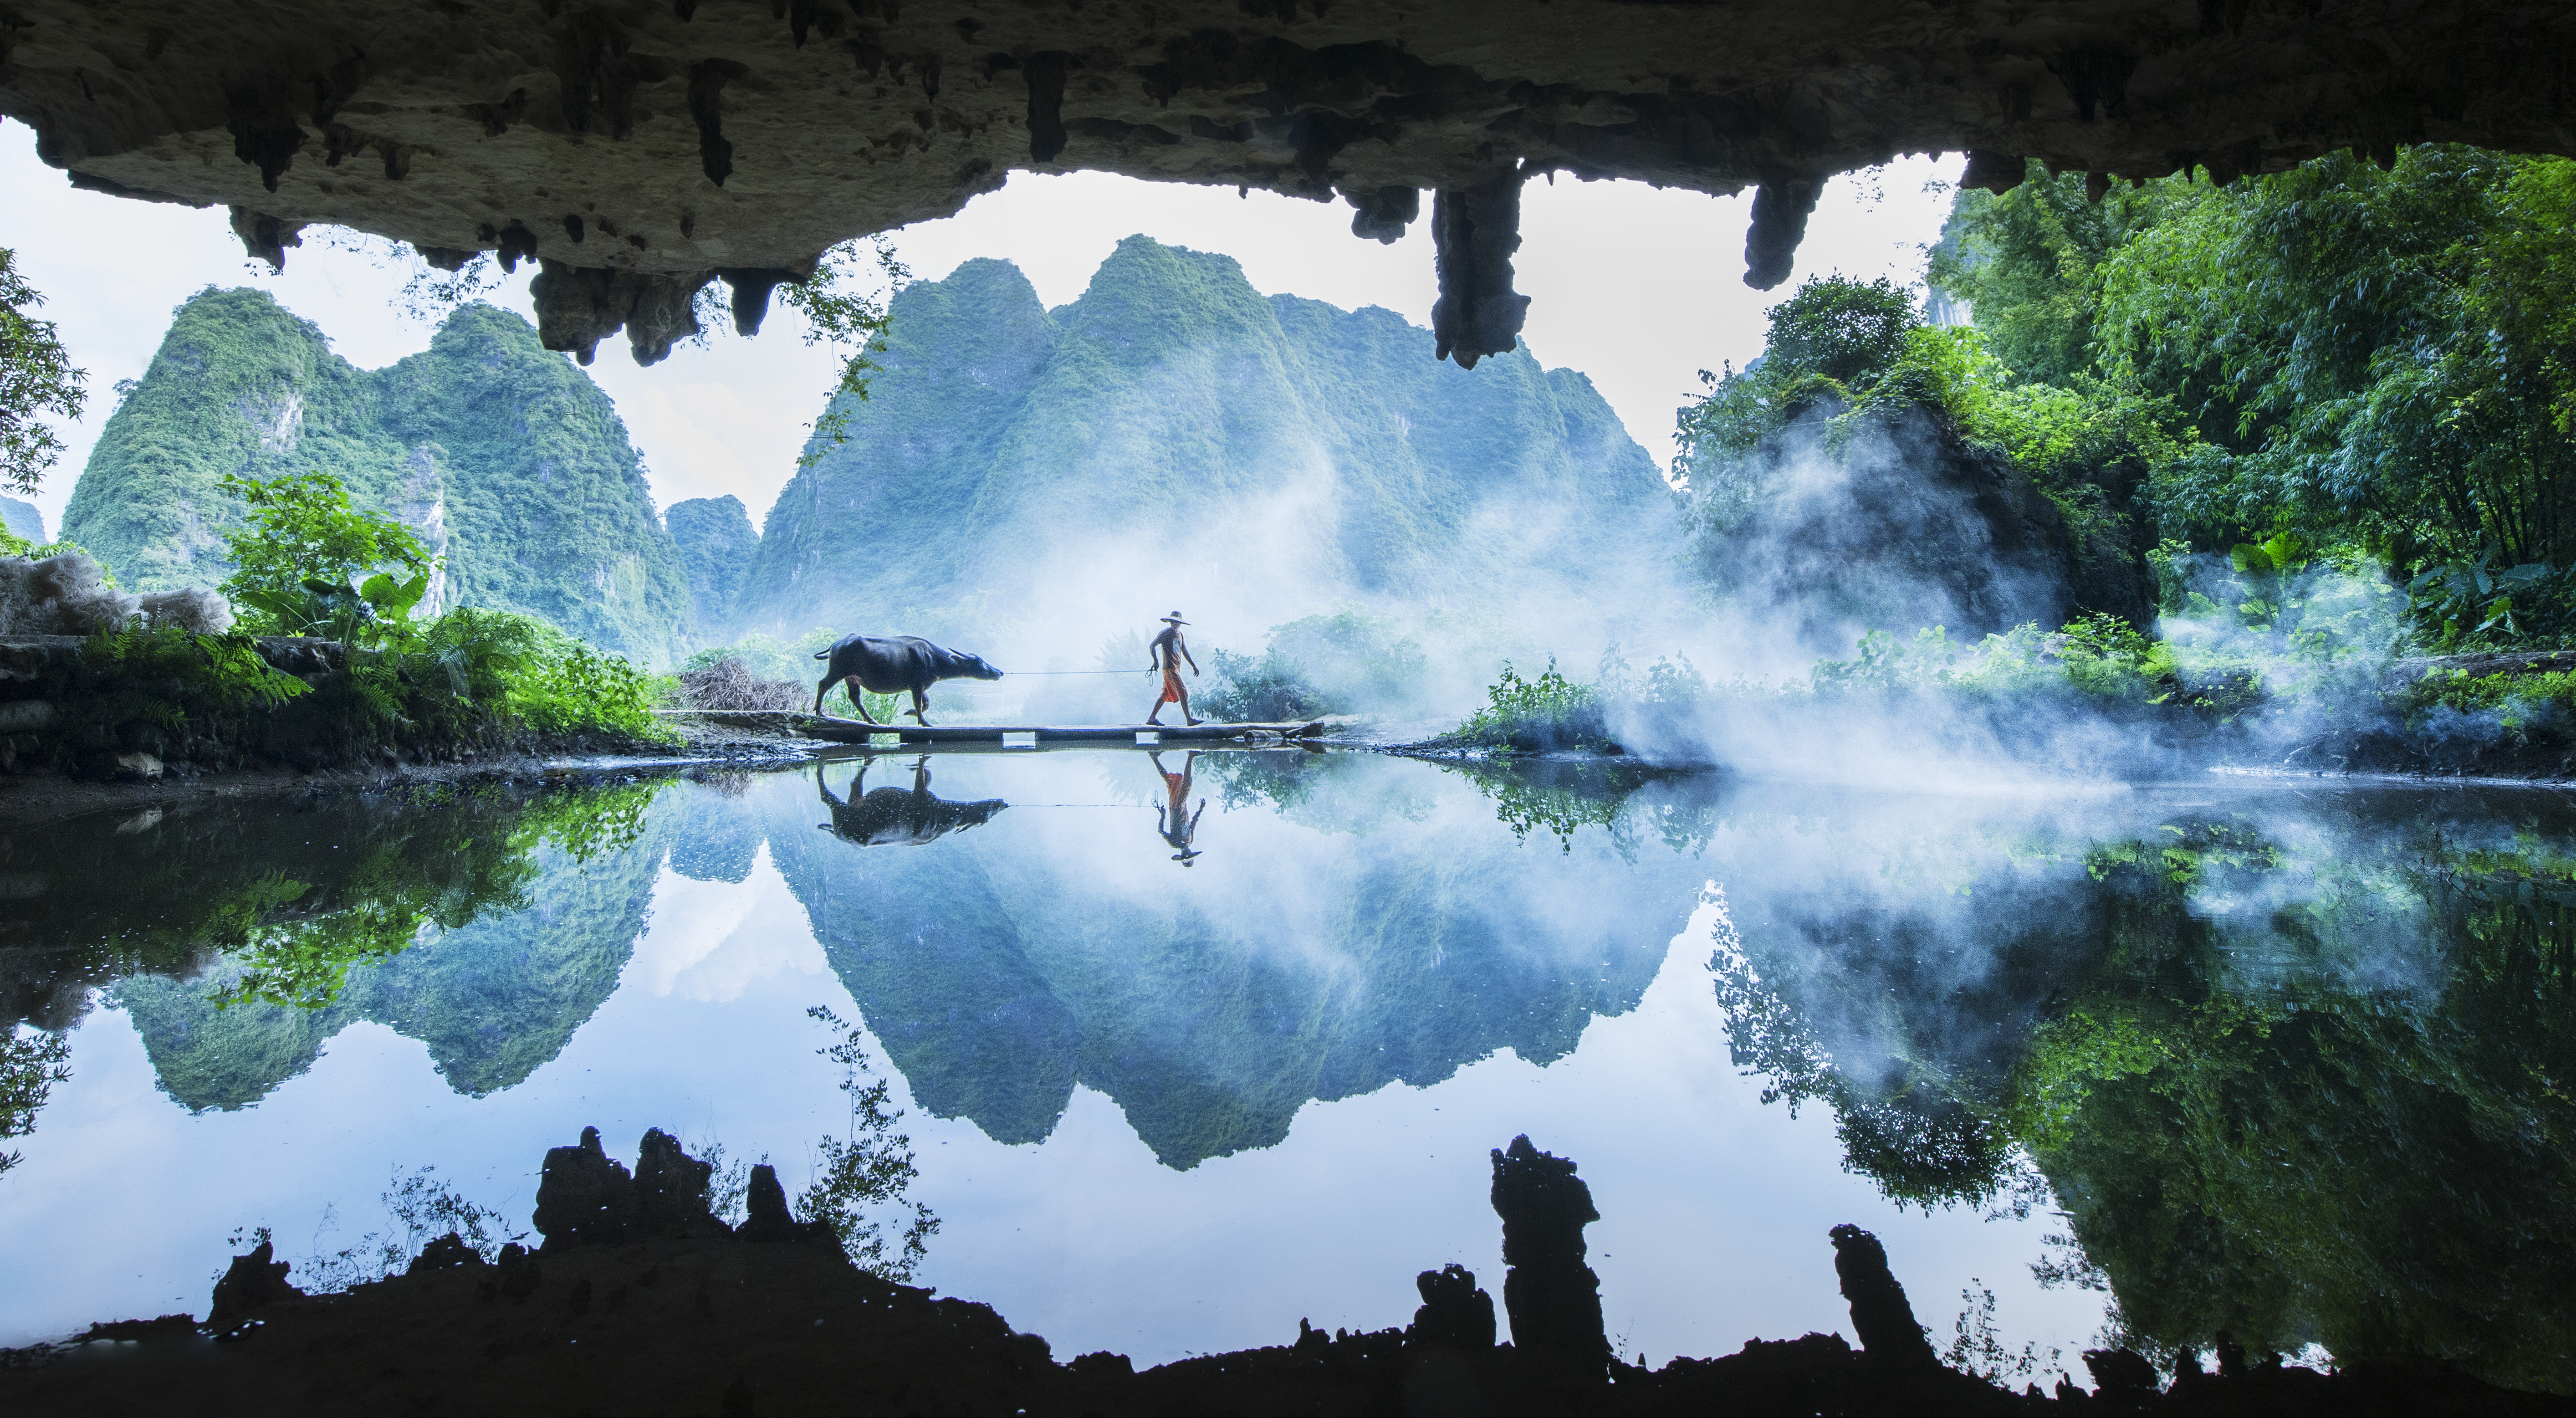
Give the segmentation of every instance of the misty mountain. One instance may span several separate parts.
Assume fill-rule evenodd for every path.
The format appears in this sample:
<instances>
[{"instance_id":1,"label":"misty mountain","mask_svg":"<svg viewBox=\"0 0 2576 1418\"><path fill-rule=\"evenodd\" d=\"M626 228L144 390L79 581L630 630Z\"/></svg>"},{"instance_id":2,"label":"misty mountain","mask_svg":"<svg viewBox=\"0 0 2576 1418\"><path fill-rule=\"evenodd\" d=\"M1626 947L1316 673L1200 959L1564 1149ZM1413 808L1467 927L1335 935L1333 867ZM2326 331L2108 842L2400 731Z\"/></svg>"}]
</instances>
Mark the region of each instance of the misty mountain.
<instances>
[{"instance_id":1,"label":"misty mountain","mask_svg":"<svg viewBox=\"0 0 2576 1418\"><path fill-rule=\"evenodd\" d=\"M357 503L401 517L447 558L440 602L524 611L600 646L652 661L686 647L694 613L676 549L652 507L639 459L609 398L564 356L544 351L522 317L478 302L453 312L423 352L376 371L361 370L331 351L320 330L254 289L205 290L182 305L144 377L126 386L67 506L62 533L102 559L128 588L146 591L219 583L229 572L220 536L238 510L216 485L226 472L262 476L318 470L339 477Z\"/></svg>"},{"instance_id":2,"label":"misty mountain","mask_svg":"<svg viewBox=\"0 0 2576 1418\"><path fill-rule=\"evenodd\" d=\"M759 537L740 498L730 496L690 499L673 504L665 513L665 523L674 544L700 627L723 626L757 553Z\"/></svg>"},{"instance_id":3,"label":"misty mountain","mask_svg":"<svg viewBox=\"0 0 2576 1418\"><path fill-rule=\"evenodd\" d=\"M811 459L775 501L734 611L733 627L791 633L843 621L921 629L1068 622L1067 598L1154 583L1148 599L1218 598L1280 614L1340 598L1479 598L1527 574L1589 579L1598 561L1660 546L1670 536L1671 500L1656 467L1581 373L1545 369L1523 348L1467 371L1433 359L1433 335L1383 308L1349 311L1292 296L1261 296L1234 260L1132 237L1121 243L1078 300L1050 312L1016 266L980 259L898 294L868 399L847 401L848 441L809 443Z\"/></svg>"},{"instance_id":4,"label":"misty mountain","mask_svg":"<svg viewBox=\"0 0 2576 1418\"><path fill-rule=\"evenodd\" d=\"M24 500L0 495L0 527L5 527L10 534L40 545L48 542L42 513L35 505Z\"/></svg>"}]
</instances>

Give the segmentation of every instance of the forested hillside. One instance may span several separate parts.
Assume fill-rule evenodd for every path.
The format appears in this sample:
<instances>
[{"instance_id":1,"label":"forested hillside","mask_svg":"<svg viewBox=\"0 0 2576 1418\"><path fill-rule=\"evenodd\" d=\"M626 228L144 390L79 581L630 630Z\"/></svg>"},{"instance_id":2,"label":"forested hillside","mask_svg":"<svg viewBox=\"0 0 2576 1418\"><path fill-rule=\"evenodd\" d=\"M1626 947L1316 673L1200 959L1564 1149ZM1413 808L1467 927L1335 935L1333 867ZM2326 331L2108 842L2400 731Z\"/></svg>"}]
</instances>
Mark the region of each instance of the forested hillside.
<instances>
[{"instance_id":1,"label":"forested hillside","mask_svg":"<svg viewBox=\"0 0 2576 1418\"><path fill-rule=\"evenodd\" d=\"M1140 236L1123 241L1078 301L1049 312L1015 266L984 259L899 294L868 399L846 403L848 441L809 445L810 462L778 497L736 611L742 628L792 632L848 618L931 629L1063 618L1065 597L1155 586L1275 608L1262 625L1343 596L1478 597L1526 576L1590 576L1598 563L1661 547L1670 525L1670 497L1652 462L1580 373L1543 369L1524 348L1466 371L1431 359L1432 334L1381 308L1351 312L1291 296L1260 296L1232 259L1165 246Z\"/></svg>"},{"instance_id":2,"label":"forested hillside","mask_svg":"<svg viewBox=\"0 0 2576 1418\"><path fill-rule=\"evenodd\" d=\"M360 370L332 352L318 329L254 289L206 290L182 306L145 376L126 387L73 493L61 533L101 558L129 588L148 590L220 583L227 573L220 534L240 509L217 485L228 472L263 477L320 470L338 478L360 505L393 513L447 558L438 601L534 614L596 645L646 659L665 659L687 648L695 617L676 551L651 504L638 458L608 396L562 356L544 351L524 319L482 303L450 315L426 351L378 371Z\"/></svg>"},{"instance_id":3,"label":"forested hillside","mask_svg":"<svg viewBox=\"0 0 2576 1418\"><path fill-rule=\"evenodd\" d=\"M2576 621L2576 302L2576 163L2425 144L2398 152L2388 169L2346 154L2225 187L2173 177L2088 200L2081 174L2052 178L2036 165L2010 193L1963 192L1932 278L1970 304L1992 386L2017 404L2018 438L2047 456L2130 462L2141 475L2141 508L2171 556L2210 553L2262 574L2333 565L2404 586L2416 639L2427 649L2564 641Z\"/></svg>"},{"instance_id":4,"label":"forested hillside","mask_svg":"<svg viewBox=\"0 0 2576 1418\"><path fill-rule=\"evenodd\" d=\"M759 538L739 497L729 496L685 500L672 505L665 513L665 523L674 542L703 637L719 639L731 618L733 603L757 553Z\"/></svg>"},{"instance_id":5,"label":"forested hillside","mask_svg":"<svg viewBox=\"0 0 2576 1418\"><path fill-rule=\"evenodd\" d=\"M2109 612L2145 631L2162 615L2275 638L2281 649L2507 649L2576 635L2576 290L2576 164L2427 145L2398 152L2387 169L2346 154L2223 187L2183 175L2100 192L2034 164L2009 192L1963 191L1929 271L1938 305L1971 323L1931 326L1893 287L1815 280L1776 311L1765 359L1723 378L1680 416L1693 533L1710 579L1730 591L1767 552L1853 513L1804 518L1798 504L1826 465L1837 489L1866 492L1872 458L1913 482L1944 466L1981 461L2003 485L2025 482L2054 509L2031 502L2068 561L2058 615ZM1797 596L1893 554L1884 535L1797 582ZM1940 620L1883 599L1867 626L1904 633Z\"/></svg>"}]
</instances>

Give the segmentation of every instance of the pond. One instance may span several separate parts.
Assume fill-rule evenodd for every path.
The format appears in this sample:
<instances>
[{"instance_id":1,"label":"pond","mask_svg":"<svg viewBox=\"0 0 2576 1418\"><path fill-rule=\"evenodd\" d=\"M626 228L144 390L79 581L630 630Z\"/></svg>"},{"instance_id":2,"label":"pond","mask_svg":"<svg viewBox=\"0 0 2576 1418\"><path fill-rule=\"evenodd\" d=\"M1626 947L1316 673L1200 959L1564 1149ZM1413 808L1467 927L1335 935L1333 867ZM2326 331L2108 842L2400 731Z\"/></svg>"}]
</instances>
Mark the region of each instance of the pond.
<instances>
[{"instance_id":1,"label":"pond","mask_svg":"<svg viewBox=\"0 0 2576 1418\"><path fill-rule=\"evenodd\" d=\"M388 1231L388 1193L420 1176L525 1228L543 1153L595 1125L622 1158L649 1127L777 1166L793 1195L849 1122L826 1009L855 1024L918 1160L910 1195L939 1218L915 1281L986 1302L1065 1356L1107 1348L1149 1362L1407 1322L1416 1272L1457 1261L1500 1287L1489 1153L1519 1135L1579 1163L1603 1217L1588 1232L1610 1334L1625 1357L1729 1353L1749 1338L1850 1330L1825 1233L1845 1221L1876 1231L1937 1345L2014 1382L2051 1379L2108 1330L2149 1351L2208 1346L2223 1328L2256 1349L2437 1353L2502 1382L2565 1389L2573 1379L2576 810L2563 792L2228 779L1917 797L1557 762L1516 769L1335 751L854 754L761 774L202 805L0 833L0 978L17 1030L12 1164L0 1179L1 1345L61 1335L94 1320L202 1309L236 1237L266 1226L303 1279ZM36 1078L53 1037L67 1076Z\"/></svg>"}]
</instances>

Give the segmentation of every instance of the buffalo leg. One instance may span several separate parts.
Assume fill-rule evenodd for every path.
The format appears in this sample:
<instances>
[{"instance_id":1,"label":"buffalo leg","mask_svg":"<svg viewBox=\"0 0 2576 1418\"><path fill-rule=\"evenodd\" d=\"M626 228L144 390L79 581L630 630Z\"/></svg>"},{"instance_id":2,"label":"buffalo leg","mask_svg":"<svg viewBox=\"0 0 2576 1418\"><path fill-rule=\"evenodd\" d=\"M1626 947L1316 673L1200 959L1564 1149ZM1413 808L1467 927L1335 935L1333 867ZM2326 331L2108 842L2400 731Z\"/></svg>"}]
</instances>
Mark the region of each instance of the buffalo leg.
<instances>
[{"instance_id":1,"label":"buffalo leg","mask_svg":"<svg viewBox=\"0 0 2576 1418\"><path fill-rule=\"evenodd\" d=\"M912 689L913 708L909 711L921 727L927 728L926 713L926 693L921 689Z\"/></svg>"},{"instance_id":2,"label":"buffalo leg","mask_svg":"<svg viewBox=\"0 0 2576 1418\"><path fill-rule=\"evenodd\" d=\"M866 705L863 686L856 676L850 676L847 681L847 688L850 699L862 722L872 725L879 723L873 717Z\"/></svg>"}]
</instances>

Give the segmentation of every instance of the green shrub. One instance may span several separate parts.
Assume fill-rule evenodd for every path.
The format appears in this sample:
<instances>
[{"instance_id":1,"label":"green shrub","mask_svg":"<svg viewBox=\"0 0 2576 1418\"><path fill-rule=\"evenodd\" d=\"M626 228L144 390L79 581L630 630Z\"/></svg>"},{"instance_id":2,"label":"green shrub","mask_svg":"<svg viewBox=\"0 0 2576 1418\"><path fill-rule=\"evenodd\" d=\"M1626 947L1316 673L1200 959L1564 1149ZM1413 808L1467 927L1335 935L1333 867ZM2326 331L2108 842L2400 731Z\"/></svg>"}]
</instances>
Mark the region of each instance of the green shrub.
<instances>
[{"instance_id":1,"label":"green shrub","mask_svg":"<svg viewBox=\"0 0 2576 1418\"><path fill-rule=\"evenodd\" d=\"M1523 679L1508 662L1488 692L1489 705L1474 712L1456 729L1436 740L1445 746L1484 748L1507 753L1540 753L1569 750L1621 752L1608 735L1603 703L1595 688L1566 679L1552 660L1535 679Z\"/></svg>"},{"instance_id":2,"label":"green shrub","mask_svg":"<svg viewBox=\"0 0 2576 1418\"><path fill-rule=\"evenodd\" d=\"M1207 652L1214 683L1192 697L1192 708L1199 717L1229 723L1262 722L1277 723L1296 722L1345 711L1348 704L1307 682L1303 668L1275 651L1256 657L1211 647Z\"/></svg>"},{"instance_id":3,"label":"green shrub","mask_svg":"<svg viewBox=\"0 0 2576 1418\"><path fill-rule=\"evenodd\" d=\"M277 634L329 638L352 646L373 645L394 634L424 596L439 563L411 529L383 513L354 509L340 480L326 473L311 472L265 480L226 473L219 486L246 503L245 522L223 534L228 557L237 569L220 587L251 627Z\"/></svg>"}]
</instances>

